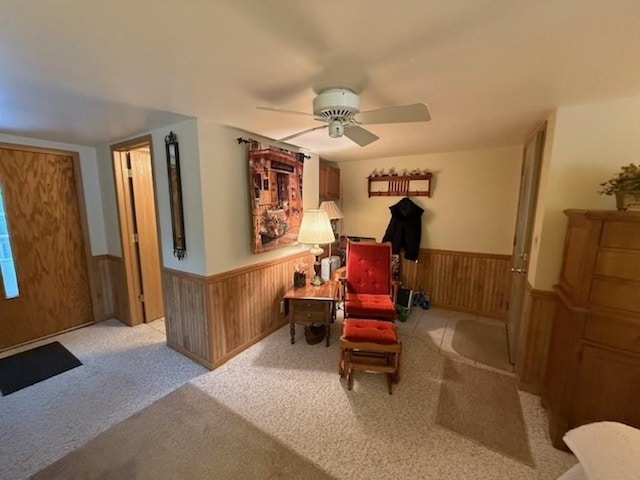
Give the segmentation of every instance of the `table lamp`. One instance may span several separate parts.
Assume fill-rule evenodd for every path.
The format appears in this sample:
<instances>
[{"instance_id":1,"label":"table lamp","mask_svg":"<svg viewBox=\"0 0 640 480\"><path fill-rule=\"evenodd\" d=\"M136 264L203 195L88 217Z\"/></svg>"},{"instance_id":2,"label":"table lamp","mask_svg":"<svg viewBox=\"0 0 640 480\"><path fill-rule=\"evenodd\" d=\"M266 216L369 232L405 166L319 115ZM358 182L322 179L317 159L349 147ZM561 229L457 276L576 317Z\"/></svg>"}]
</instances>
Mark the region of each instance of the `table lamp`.
<instances>
[{"instance_id":1,"label":"table lamp","mask_svg":"<svg viewBox=\"0 0 640 480\"><path fill-rule=\"evenodd\" d=\"M311 284L317 286L324 283L320 275L320 263L318 258L324 251L319 244L330 244L336 239L328 216L326 210L317 209L315 210L308 210L304 211L302 220L298 235L298 242L302 244L308 244L314 246L310 249L310 253L315 256L314 267L314 277Z\"/></svg>"},{"instance_id":2,"label":"table lamp","mask_svg":"<svg viewBox=\"0 0 640 480\"><path fill-rule=\"evenodd\" d=\"M337 220L342 219L343 215L341 211L334 201L322 201L319 208L326 211L335 235L337 238Z\"/></svg>"}]
</instances>

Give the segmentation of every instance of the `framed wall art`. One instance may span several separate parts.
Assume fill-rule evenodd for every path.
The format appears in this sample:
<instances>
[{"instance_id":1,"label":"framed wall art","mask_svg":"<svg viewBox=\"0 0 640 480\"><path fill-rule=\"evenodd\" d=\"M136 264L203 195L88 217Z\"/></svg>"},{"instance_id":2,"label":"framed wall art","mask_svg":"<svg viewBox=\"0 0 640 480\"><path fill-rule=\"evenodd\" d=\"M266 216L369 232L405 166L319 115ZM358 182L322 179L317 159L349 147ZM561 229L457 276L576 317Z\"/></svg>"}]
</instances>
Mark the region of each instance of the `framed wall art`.
<instances>
[{"instance_id":1,"label":"framed wall art","mask_svg":"<svg viewBox=\"0 0 640 480\"><path fill-rule=\"evenodd\" d=\"M296 243L303 212L302 194L303 180L304 154L293 152L251 140L248 149L248 167L251 217L252 221L252 244L254 253L260 253L292 245Z\"/></svg>"}]
</instances>

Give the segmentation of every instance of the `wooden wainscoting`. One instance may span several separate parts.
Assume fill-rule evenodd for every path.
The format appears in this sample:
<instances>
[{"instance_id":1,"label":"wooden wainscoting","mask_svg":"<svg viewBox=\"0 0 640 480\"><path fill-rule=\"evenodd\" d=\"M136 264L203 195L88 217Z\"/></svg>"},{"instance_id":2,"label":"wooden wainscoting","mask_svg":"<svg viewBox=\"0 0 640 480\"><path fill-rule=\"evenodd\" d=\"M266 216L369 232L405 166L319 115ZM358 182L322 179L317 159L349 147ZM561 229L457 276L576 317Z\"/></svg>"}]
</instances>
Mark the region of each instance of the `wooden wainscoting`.
<instances>
[{"instance_id":1,"label":"wooden wainscoting","mask_svg":"<svg viewBox=\"0 0 640 480\"><path fill-rule=\"evenodd\" d=\"M165 312L165 319L167 342L169 346L207 367L211 367L210 331L206 307L206 277L164 268L162 272L162 281Z\"/></svg>"},{"instance_id":2,"label":"wooden wainscoting","mask_svg":"<svg viewBox=\"0 0 640 480\"><path fill-rule=\"evenodd\" d=\"M307 251L295 255L227 272L209 277L207 281L207 310L211 332L212 348L211 368L215 368L285 324L286 320L280 311L280 304L284 295L293 285L293 274L295 265L303 259L309 266L314 262Z\"/></svg>"},{"instance_id":3,"label":"wooden wainscoting","mask_svg":"<svg viewBox=\"0 0 640 480\"><path fill-rule=\"evenodd\" d=\"M125 323L129 323L128 317L127 299L123 260L119 257L108 255L93 256L94 267L97 277L98 291L97 320L100 321L112 318L117 318Z\"/></svg>"},{"instance_id":4,"label":"wooden wainscoting","mask_svg":"<svg viewBox=\"0 0 640 480\"><path fill-rule=\"evenodd\" d=\"M553 292L533 289L529 282L525 282L526 289L524 298L519 343L520 347L516 364L516 373L520 389L537 395L541 394L545 374L552 328L557 302L557 295Z\"/></svg>"},{"instance_id":5,"label":"wooden wainscoting","mask_svg":"<svg viewBox=\"0 0 640 480\"><path fill-rule=\"evenodd\" d=\"M303 259L311 266L312 259L307 251L291 256L246 267L207 277L189 274L163 268L163 283L167 340L169 346L211 369L215 368L284 325L287 321L280 312L280 303L287 290L292 287L294 266Z\"/></svg>"},{"instance_id":6,"label":"wooden wainscoting","mask_svg":"<svg viewBox=\"0 0 640 480\"><path fill-rule=\"evenodd\" d=\"M473 313L482 316L506 320L509 294L511 259L510 255L487 254L427 249L420 249L418 263L402 259L401 270L401 277L403 284L414 290L420 290L429 293L432 306Z\"/></svg>"}]
</instances>

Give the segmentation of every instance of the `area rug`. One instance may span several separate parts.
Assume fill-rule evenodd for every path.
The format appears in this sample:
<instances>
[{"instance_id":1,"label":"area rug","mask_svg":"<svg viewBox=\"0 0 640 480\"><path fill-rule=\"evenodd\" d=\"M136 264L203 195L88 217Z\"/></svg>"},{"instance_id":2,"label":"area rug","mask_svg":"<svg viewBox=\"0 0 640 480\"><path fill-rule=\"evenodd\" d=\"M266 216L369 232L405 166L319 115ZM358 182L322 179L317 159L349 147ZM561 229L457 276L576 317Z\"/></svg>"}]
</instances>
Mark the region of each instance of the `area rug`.
<instances>
[{"instance_id":1,"label":"area rug","mask_svg":"<svg viewBox=\"0 0 640 480\"><path fill-rule=\"evenodd\" d=\"M313 479L324 480L334 478L318 467L265 433L193 385L186 384L131 417L112 427L84 445L31 477L38 480L68 480L189 479Z\"/></svg>"},{"instance_id":2,"label":"area rug","mask_svg":"<svg viewBox=\"0 0 640 480\"><path fill-rule=\"evenodd\" d=\"M81 365L80 361L59 342L54 342L0 359L0 390L3 396L17 391Z\"/></svg>"},{"instance_id":3,"label":"area rug","mask_svg":"<svg viewBox=\"0 0 640 480\"><path fill-rule=\"evenodd\" d=\"M507 371L512 371L512 367L509 361L505 326L494 325L473 320L461 320L456 324L454 334L451 341L451 346L453 350L462 356L479 362L489 366Z\"/></svg>"},{"instance_id":4,"label":"area rug","mask_svg":"<svg viewBox=\"0 0 640 480\"><path fill-rule=\"evenodd\" d=\"M446 359L435 423L502 454L522 462L530 466L534 465L515 379L509 376Z\"/></svg>"}]
</instances>

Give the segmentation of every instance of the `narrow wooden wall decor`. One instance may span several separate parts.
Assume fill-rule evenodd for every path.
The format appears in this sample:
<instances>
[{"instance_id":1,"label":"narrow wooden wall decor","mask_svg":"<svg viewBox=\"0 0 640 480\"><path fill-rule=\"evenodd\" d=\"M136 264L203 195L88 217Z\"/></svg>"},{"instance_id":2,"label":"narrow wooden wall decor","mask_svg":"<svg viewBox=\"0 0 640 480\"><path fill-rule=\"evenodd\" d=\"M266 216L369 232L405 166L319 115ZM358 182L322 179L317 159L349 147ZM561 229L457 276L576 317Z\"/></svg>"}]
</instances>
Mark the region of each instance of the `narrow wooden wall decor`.
<instances>
[{"instance_id":1,"label":"narrow wooden wall decor","mask_svg":"<svg viewBox=\"0 0 640 480\"><path fill-rule=\"evenodd\" d=\"M421 249L417 263L402 259L401 270L401 278L404 285L414 290L420 290L429 293L432 306L468 312L483 316L505 320L508 306L511 256L507 255L475 253L427 249Z\"/></svg>"},{"instance_id":2,"label":"narrow wooden wall decor","mask_svg":"<svg viewBox=\"0 0 640 480\"><path fill-rule=\"evenodd\" d=\"M523 304L522 319L520 330L520 345L519 354L516 360L516 372L519 389L538 395L542 394L542 387L544 382L553 322L557 304L557 296L554 292L537 290L533 289L527 281Z\"/></svg>"}]
</instances>

